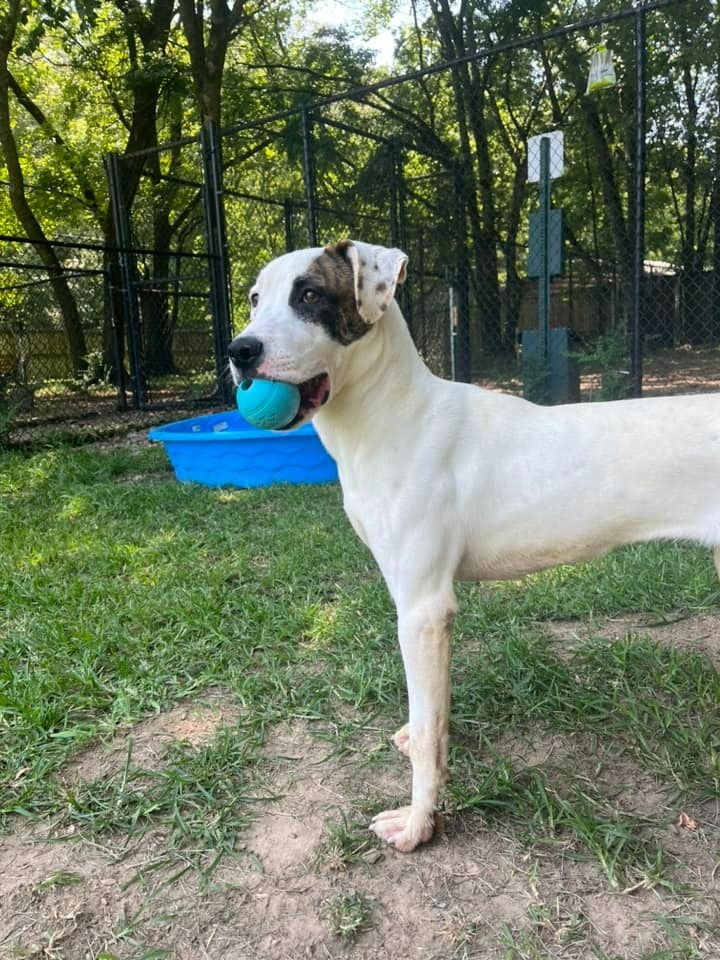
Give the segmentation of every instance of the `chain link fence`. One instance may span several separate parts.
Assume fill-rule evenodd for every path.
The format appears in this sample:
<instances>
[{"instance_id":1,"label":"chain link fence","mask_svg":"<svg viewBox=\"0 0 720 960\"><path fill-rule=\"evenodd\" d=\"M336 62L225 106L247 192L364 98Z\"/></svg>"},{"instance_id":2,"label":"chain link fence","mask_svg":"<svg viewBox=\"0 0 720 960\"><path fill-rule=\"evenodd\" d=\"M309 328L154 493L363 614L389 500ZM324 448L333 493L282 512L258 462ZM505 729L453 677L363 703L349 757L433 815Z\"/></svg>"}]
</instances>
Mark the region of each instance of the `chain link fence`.
<instances>
[{"instance_id":1,"label":"chain link fence","mask_svg":"<svg viewBox=\"0 0 720 960\"><path fill-rule=\"evenodd\" d=\"M401 247L410 255L408 281L398 295L411 332L425 361L440 375L524 393L538 400L595 399L719 388L720 310L720 179L717 174L718 101L714 65L703 60L704 37L713 27L702 4L659 1L480 50L475 37L438 28L438 43L446 62L221 131L208 123L200 136L108 162L117 244L100 259L67 260L81 308L84 331L88 374L66 365L62 323L48 278L21 265L1 274L4 299L0 308L0 375L17 424L28 420L17 405L25 391L37 417L46 397L88 396L137 411L192 409L233 402L224 364L227 341L247 323L246 294L261 266L284 251L351 238ZM529 176L528 147L550 133L562 134L562 156L550 156L547 182ZM600 58L612 71L593 89L593 64ZM531 362L540 357L541 385Z\"/></svg>"},{"instance_id":2,"label":"chain link fence","mask_svg":"<svg viewBox=\"0 0 720 960\"><path fill-rule=\"evenodd\" d=\"M18 238L1 238L0 243L0 443L12 433L15 439L24 440L37 433L38 429L68 425L75 421L107 414L117 407L117 393L103 360L104 325L106 288L102 249L73 241L58 242L51 246L58 267L50 271L33 246Z\"/></svg>"},{"instance_id":3,"label":"chain link fence","mask_svg":"<svg viewBox=\"0 0 720 960\"><path fill-rule=\"evenodd\" d=\"M217 210L209 209L213 187L207 161L209 154L218 147L202 138L173 143L142 155L110 156L107 165L117 244L113 259L113 314L127 375L128 405L134 409L190 409L216 405L222 399L221 376L229 333L227 323L230 306L225 278L219 282L226 294L218 301L217 272L212 243L217 225ZM216 335L220 314L225 332Z\"/></svg>"},{"instance_id":4,"label":"chain link fence","mask_svg":"<svg viewBox=\"0 0 720 960\"><path fill-rule=\"evenodd\" d=\"M134 250L138 312L135 333L141 364L131 363L133 333L125 322L123 308L126 295L113 250L94 244L52 243L60 268L51 272L28 242L0 240L0 442L17 444L91 438L157 422L165 409L192 411L217 404L214 347L211 329L206 257L166 251L159 255L140 247Z\"/></svg>"}]
</instances>

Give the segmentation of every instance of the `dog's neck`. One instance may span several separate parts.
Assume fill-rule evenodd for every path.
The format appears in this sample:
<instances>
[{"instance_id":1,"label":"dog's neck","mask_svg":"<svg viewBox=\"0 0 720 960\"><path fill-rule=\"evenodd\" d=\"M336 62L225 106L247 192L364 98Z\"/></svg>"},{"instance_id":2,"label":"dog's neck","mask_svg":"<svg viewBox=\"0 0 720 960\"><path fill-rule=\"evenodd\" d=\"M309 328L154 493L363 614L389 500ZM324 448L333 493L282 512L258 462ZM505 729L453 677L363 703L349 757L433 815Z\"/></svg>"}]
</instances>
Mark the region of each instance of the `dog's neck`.
<instances>
[{"instance_id":1,"label":"dog's neck","mask_svg":"<svg viewBox=\"0 0 720 960\"><path fill-rule=\"evenodd\" d=\"M339 463L351 445L352 452L357 452L358 438L374 443L374 428L387 430L387 409L393 410L393 423L400 431L416 426L422 415L422 398L428 396L429 387L420 386L421 382L433 380L433 376L417 352L403 315L396 302L392 301L385 313L361 339L347 348L341 365L336 372L332 395L327 405L316 414L314 422L325 445ZM363 431L358 431L358 418L363 422Z\"/></svg>"}]
</instances>

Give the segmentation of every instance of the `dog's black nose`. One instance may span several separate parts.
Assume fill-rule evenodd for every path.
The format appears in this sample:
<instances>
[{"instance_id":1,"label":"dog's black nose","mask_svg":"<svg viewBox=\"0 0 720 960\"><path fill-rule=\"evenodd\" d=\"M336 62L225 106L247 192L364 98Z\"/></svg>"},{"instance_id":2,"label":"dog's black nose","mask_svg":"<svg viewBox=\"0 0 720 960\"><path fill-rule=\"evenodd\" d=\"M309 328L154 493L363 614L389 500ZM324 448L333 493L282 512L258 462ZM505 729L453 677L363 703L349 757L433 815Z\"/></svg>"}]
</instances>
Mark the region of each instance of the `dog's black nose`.
<instances>
[{"instance_id":1,"label":"dog's black nose","mask_svg":"<svg viewBox=\"0 0 720 960\"><path fill-rule=\"evenodd\" d=\"M263 351L263 343L260 339L250 336L241 336L235 338L231 343L228 349L228 353L230 358L241 374L245 375L257 366Z\"/></svg>"}]
</instances>

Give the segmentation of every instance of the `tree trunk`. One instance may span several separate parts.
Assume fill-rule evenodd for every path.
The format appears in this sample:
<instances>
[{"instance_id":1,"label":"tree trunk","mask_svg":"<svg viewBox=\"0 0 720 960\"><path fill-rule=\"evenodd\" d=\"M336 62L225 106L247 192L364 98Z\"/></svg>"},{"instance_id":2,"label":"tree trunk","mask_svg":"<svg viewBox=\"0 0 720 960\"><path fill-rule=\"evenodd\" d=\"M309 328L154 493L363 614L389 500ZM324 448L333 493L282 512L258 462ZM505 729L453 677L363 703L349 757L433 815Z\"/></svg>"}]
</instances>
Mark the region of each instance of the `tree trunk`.
<instances>
[{"instance_id":1,"label":"tree trunk","mask_svg":"<svg viewBox=\"0 0 720 960\"><path fill-rule=\"evenodd\" d=\"M169 216L169 209L165 203L158 203L153 212L153 244L152 271L154 282L152 286L143 288L141 295L141 308L144 332L144 355L146 371L149 375L164 375L176 372L172 351L173 324L169 306L169 280L170 258L169 246L172 232Z\"/></svg>"},{"instance_id":2,"label":"tree trunk","mask_svg":"<svg viewBox=\"0 0 720 960\"><path fill-rule=\"evenodd\" d=\"M9 192L12 208L21 226L47 271L52 290L60 311L65 332L72 375L80 373L87 364L87 350L81 322L75 299L66 279L63 268L45 234L26 197L24 180L13 130L10 113L9 92L12 84L8 63L21 11L19 0L10 0L8 11L0 22L0 142L5 160L9 184Z\"/></svg>"},{"instance_id":3,"label":"tree trunk","mask_svg":"<svg viewBox=\"0 0 720 960\"><path fill-rule=\"evenodd\" d=\"M220 123L221 115L221 89L226 56L229 43L242 21L251 17L253 13L245 10L245 0L234 0L231 7L226 0L209 0L210 16L206 16L204 0L179 0L180 15L184 34L187 42L196 103L201 120L211 120ZM209 21L209 31L205 26Z\"/></svg>"},{"instance_id":4,"label":"tree trunk","mask_svg":"<svg viewBox=\"0 0 720 960\"><path fill-rule=\"evenodd\" d=\"M153 244L152 267L153 287L144 289L141 298L141 308L143 320L146 372L151 375L164 375L177 373L173 355L173 337L177 313L176 302L170 308L170 245L176 230L171 221L171 212L178 187L170 181L163 183L160 179L160 167L156 156L152 165L152 176L156 191L156 201L153 210ZM175 106L175 117L171 125L171 140L176 141L181 137L182 119L182 105L178 102ZM167 172L171 176L181 161L181 149L173 146Z\"/></svg>"},{"instance_id":5,"label":"tree trunk","mask_svg":"<svg viewBox=\"0 0 720 960\"><path fill-rule=\"evenodd\" d=\"M465 172L465 202L471 239L473 267L471 281L479 316L478 330L481 350L491 353L501 353L504 344L498 271L497 233L492 184L492 170L485 112L487 65L482 72L475 64L472 70L465 63L452 67L452 78L460 137L461 166ZM447 0L431 0L430 5L441 40L444 58L454 60L473 50L475 42L471 10L464 2L456 18ZM468 176L475 170L478 176Z\"/></svg>"},{"instance_id":6,"label":"tree trunk","mask_svg":"<svg viewBox=\"0 0 720 960\"><path fill-rule=\"evenodd\" d=\"M713 245L712 268L712 335L716 343L720 336L720 125L716 125L713 173L710 213L712 224L712 241ZM720 97L720 64L716 68L715 83L716 97Z\"/></svg>"},{"instance_id":7,"label":"tree trunk","mask_svg":"<svg viewBox=\"0 0 720 960\"><path fill-rule=\"evenodd\" d=\"M125 148L125 204L131 209L146 165L147 155L131 156L136 152L157 146L157 114L162 81L152 68L143 73L144 60L163 55L168 39L174 7L173 0L155 0L142 20L130 16L125 5L118 2L118 8L126 18L125 29L134 79L134 95L128 137ZM111 293L114 302L106 304L103 338L103 359L106 366L113 371L113 378L117 383L123 372L116 367L124 363L125 339L123 300L120 290L114 284ZM112 208L108 207L104 225L104 239L107 252L105 260L113 278L119 278L118 254L112 249L116 247L115 227ZM141 57L137 56L136 41L139 36L144 51ZM166 343L168 355L172 344ZM117 327L113 330L113 316ZM134 290L125 293L134 296Z\"/></svg>"}]
</instances>

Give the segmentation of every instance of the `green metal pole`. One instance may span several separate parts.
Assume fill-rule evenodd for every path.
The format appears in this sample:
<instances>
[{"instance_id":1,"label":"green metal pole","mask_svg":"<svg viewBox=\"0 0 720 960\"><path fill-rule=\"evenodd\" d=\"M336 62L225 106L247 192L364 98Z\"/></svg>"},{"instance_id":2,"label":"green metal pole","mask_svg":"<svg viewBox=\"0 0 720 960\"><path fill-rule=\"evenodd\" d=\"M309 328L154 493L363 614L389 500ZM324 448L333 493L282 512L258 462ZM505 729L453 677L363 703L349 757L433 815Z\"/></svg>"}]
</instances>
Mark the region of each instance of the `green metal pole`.
<instances>
[{"instance_id":1,"label":"green metal pole","mask_svg":"<svg viewBox=\"0 0 720 960\"><path fill-rule=\"evenodd\" d=\"M550 146L551 142L549 137L543 137L540 142L540 168L539 191L541 227L541 271L539 279L538 300L538 325L541 337L543 366L546 376L549 377L549 337L550 295L549 232L550 202Z\"/></svg>"}]
</instances>

